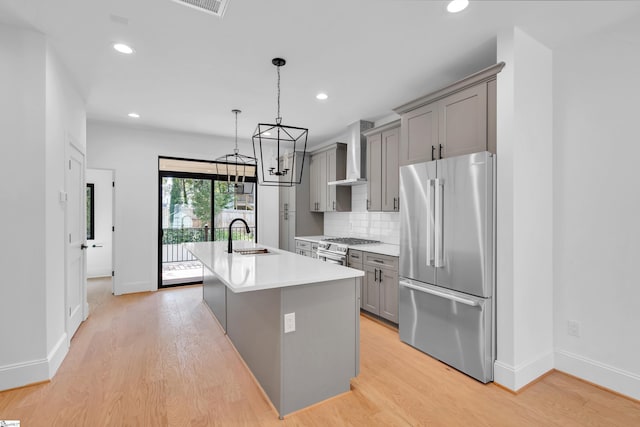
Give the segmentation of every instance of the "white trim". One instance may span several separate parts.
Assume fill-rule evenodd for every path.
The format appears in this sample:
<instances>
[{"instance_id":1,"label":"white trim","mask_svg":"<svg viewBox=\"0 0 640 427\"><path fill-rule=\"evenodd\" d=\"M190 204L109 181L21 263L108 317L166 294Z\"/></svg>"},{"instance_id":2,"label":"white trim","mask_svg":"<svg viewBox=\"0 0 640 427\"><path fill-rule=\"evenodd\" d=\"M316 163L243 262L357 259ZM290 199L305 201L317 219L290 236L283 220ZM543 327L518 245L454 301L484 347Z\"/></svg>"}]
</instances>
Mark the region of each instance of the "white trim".
<instances>
[{"instance_id":1,"label":"white trim","mask_svg":"<svg viewBox=\"0 0 640 427\"><path fill-rule=\"evenodd\" d=\"M30 384L45 381L49 378L48 374L49 370L49 364L46 358L34 360L2 366L0 368L0 391L24 386Z\"/></svg>"},{"instance_id":2,"label":"white trim","mask_svg":"<svg viewBox=\"0 0 640 427\"><path fill-rule=\"evenodd\" d=\"M69 342L67 333L65 331L49 353L47 357L48 365L48 378L52 378L55 374L62 363L68 352L69 348Z\"/></svg>"},{"instance_id":3,"label":"white trim","mask_svg":"<svg viewBox=\"0 0 640 427\"><path fill-rule=\"evenodd\" d=\"M514 367L499 361L494 362L494 381L502 386L514 391L516 391L543 375L554 368L554 353L550 352L535 359L530 360Z\"/></svg>"},{"instance_id":4,"label":"white trim","mask_svg":"<svg viewBox=\"0 0 640 427\"><path fill-rule=\"evenodd\" d=\"M557 350L555 354L556 368L558 370L580 378L598 385L607 388L635 399L640 399L640 375L617 368L573 353L561 350Z\"/></svg>"},{"instance_id":5,"label":"white trim","mask_svg":"<svg viewBox=\"0 0 640 427\"><path fill-rule=\"evenodd\" d=\"M138 282L131 282L123 284L123 286L118 286L117 292L113 295L119 295L131 293L143 292L152 291L156 291L157 287L153 286L150 282L146 281L142 281Z\"/></svg>"}]
</instances>

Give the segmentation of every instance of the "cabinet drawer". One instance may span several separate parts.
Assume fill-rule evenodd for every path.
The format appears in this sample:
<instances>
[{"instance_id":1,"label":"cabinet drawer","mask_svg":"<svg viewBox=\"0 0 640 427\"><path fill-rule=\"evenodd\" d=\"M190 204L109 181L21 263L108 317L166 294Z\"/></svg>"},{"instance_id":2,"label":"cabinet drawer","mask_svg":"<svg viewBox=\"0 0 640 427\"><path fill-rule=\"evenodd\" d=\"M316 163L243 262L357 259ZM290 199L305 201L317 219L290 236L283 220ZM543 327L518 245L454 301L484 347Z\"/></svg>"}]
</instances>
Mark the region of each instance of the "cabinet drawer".
<instances>
[{"instance_id":1,"label":"cabinet drawer","mask_svg":"<svg viewBox=\"0 0 640 427\"><path fill-rule=\"evenodd\" d=\"M316 252L318 248L318 243L316 242L312 242L311 245L311 250L314 252Z\"/></svg>"},{"instance_id":2,"label":"cabinet drawer","mask_svg":"<svg viewBox=\"0 0 640 427\"><path fill-rule=\"evenodd\" d=\"M296 240L296 253L298 249L301 249L306 251L310 251L311 249L311 242L302 240Z\"/></svg>"},{"instance_id":3,"label":"cabinet drawer","mask_svg":"<svg viewBox=\"0 0 640 427\"><path fill-rule=\"evenodd\" d=\"M363 267L363 255L362 251L354 250L349 249L348 255L348 266L354 268L361 269L362 271Z\"/></svg>"},{"instance_id":4,"label":"cabinet drawer","mask_svg":"<svg viewBox=\"0 0 640 427\"><path fill-rule=\"evenodd\" d=\"M367 265L382 268L388 268L397 271L398 269L398 257L391 256L372 253L364 252L364 265Z\"/></svg>"}]
</instances>

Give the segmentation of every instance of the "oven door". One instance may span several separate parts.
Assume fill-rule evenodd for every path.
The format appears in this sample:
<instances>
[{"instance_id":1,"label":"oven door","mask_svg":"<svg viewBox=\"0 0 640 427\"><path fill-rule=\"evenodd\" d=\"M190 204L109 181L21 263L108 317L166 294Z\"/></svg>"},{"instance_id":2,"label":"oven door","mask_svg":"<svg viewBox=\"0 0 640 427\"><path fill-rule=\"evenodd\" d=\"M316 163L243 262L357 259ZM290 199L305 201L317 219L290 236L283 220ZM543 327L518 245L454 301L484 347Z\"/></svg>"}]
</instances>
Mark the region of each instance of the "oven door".
<instances>
[{"instance_id":1,"label":"oven door","mask_svg":"<svg viewBox=\"0 0 640 427\"><path fill-rule=\"evenodd\" d=\"M346 256L344 255L334 253L318 249L317 254L319 260L335 264L340 265L346 266Z\"/></svg>"}]
</instances>

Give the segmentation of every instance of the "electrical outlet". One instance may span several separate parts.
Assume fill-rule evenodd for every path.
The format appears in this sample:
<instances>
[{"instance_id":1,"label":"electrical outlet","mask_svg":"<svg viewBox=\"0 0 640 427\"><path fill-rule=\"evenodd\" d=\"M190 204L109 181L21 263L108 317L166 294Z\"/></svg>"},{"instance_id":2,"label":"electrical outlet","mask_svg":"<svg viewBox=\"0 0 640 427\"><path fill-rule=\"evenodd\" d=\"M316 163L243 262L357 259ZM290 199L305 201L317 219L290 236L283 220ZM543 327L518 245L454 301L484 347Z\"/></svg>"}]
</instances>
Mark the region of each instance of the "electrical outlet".
<instances>
[{"instance_id":1,"label":"electrical outlet","mask_svg":"<svg viewBox=\"0 0 640 427\"><path fill-rule=\"evenodd\" d=\"M296 331L295 330L295 312L291 313L288 313L284 315L284 333L288 333Z\"/></svg>"},{"instance_id":2,"label":"electrical outlet","mask_svg":"<svg viewBox=\"0 0 640 427\"><path fill-rule=\"evenodd\" d=\"M580 337L580 323L577 321L573 320L569 320L567 324L567 332L569 336Z\"/></svg>"}]
</instances>

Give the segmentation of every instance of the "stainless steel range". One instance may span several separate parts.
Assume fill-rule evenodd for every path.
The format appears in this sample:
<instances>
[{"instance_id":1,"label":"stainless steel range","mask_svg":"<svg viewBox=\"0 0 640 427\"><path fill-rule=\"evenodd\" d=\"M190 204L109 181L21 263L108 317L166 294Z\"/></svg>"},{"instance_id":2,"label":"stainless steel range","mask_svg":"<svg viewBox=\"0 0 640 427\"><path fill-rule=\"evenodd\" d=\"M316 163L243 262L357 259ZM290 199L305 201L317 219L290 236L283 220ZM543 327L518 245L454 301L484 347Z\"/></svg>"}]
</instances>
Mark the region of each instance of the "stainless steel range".
<instances>
[{"instance_id":1,"label":"stainless steel range","mask_svg":"<svg viewBox=\"0 0 640 427\"><path fill-rule=\"evenodd\" d=\"M347 264L347 257L349 246L378 243L380 241L349 237L336 237L334 238L327 238L319 242L317 251L318 259L328 262L346 266Z\"/></svg>"}]
</instances>

